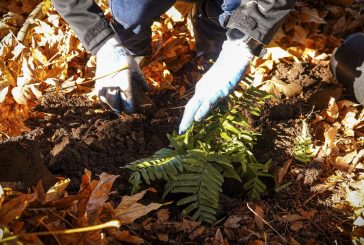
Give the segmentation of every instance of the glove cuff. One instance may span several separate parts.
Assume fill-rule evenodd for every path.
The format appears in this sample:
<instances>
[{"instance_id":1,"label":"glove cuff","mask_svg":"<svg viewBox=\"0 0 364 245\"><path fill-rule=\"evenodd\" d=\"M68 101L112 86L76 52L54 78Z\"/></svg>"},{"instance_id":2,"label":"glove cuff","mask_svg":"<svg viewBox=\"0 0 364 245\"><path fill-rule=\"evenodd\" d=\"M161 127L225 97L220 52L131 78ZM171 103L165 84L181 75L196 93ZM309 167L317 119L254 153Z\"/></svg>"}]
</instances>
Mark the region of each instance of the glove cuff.
<instances>
[{"instance_id":1,"label":"glove cuff","mask_svg":"<svg viewBox=\"0 0 364 245\"><path fill-rule=\"evenodd\" d=\"M222 47L222 51L220 52L220 56L224 56L227 60L240 60L245 63L246 60L250 61L254 59L254 55L252 51L245 41L241 39L233 40L228 40L230 39L226 40L225 40Z\"/></svg>"},{"instance_id":2,"label":"glove cuff","mask_svg":"<svg viewBox=\"0 0 364 245\"><path fill-rule=\"evenodd\" d=\"M228 40L240 40L245 43L251 51L255 56L261 57L266 53L266 49L264 48L264 44L247 35L243 34L242 32L237 29L229 29L227 33Z\"/></svg>"},{"instance_id":3,"label":"glove cuff","mask_svg":"<svg viewBox=\"0 0 364 245\"><path fill-rule=\"evenodd\" d=\"M114 34L108 38L98 51L97 50L96 56L102 56L103 54L107 54L112 52L116 52L122 55L128 56L130 54L127 49L124 48L119 38L116 34Z\"/></svg>"}]
</instances>

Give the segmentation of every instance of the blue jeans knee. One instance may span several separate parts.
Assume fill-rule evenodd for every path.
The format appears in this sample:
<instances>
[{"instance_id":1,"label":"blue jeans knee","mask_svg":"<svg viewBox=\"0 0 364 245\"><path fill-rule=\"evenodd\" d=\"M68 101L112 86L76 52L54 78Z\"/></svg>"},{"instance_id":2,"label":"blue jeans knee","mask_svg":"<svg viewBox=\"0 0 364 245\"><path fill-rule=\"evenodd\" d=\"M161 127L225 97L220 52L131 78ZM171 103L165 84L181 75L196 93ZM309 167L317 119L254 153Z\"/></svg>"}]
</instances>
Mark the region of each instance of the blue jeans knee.
<instances>
[{"instance_id":1,"label":"blue jeans knee","mask_svg":"<svg viewBox=\"0 0 364 245\"><path fill-rule=\"evenodd\" d=\"M118 34L123 45L131 51L135 55L146 55L150 49L151 35L151 26L154 20L156 20L176 2L176 0L109 0L109 5L115 22L114 23L115 30ZM239 7L241 0L195 0L196 4L195 12L193 15L193 20L197 42L197 50L201 49L202 53L218 52L221 47L222 42L226 39L226 30L225 25L229 16L231 15L232 11Z\"/></svg>"}]
</instances>

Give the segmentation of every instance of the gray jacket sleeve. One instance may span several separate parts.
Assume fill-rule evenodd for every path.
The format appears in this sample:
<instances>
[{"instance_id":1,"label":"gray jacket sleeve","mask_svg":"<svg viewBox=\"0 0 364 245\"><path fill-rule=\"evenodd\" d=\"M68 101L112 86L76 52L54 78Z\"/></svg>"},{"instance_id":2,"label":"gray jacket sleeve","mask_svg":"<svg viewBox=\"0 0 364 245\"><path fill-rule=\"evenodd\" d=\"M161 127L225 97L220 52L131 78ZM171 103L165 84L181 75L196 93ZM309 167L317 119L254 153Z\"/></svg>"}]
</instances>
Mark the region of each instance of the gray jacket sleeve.
<instances>
[{"instance_id":1,"label":"gray jacket sleeve","mask_svg":"<svg viewBox=\"0 0 364 245\"><path fill-rule=\"evenodd\" d=\"M241 4L239 8L233 11L233 12L227 23L227 28L232 29L237 29L244 34L249 36L263 44L268 44L271 40L281 25L287 15L290 11L296 0L241 0Z\"/></svg>"},{"instance_id":2,"label":"gray jacket sleeve","mask_svg":"<svg viewBox=\"0 0 364 245\"><path fill-rule=\"evenodd\" d=\"M295 1L296 0L241 0L240 7L234 11L229 19L226 27L229 29L236 29L249 36L261 43L265 44L269 43L287 15L290 11ZM101 46L113 32L109 24L105 19L101 10L93 0L52 0L56 9L70 25L87 50L88 49L94 55Z\"/></svg>"},{"instance_id":3,"label":"gray jacket sleeve","mask_svg":"<svg viewBox=\"0 0 364 245\"><path fill-rule=\"evenodd\" d=\"M82 43L85 48L93 54L96 54L97 51L106 40L110 36L114 33L108 22L105 18L102 11L96 3L92 0L52 0L54 6L61 16L65 19Z\"/></svg>"}]
</instances>

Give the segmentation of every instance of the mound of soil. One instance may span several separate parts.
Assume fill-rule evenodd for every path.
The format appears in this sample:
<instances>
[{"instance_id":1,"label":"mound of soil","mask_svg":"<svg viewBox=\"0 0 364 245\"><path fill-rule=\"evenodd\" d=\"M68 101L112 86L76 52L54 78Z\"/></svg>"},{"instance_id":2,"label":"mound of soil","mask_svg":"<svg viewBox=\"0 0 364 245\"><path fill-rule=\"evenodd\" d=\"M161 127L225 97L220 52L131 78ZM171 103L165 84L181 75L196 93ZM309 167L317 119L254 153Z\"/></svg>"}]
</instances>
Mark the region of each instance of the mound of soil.
<instances>
[{"instance_id":1,"label":"mound of soil","mask_svg":"<svg viewBox=\"0 0 364 245\"><path fill-rule=\"evenodd\" d=\"M153 98L158 106L147 114L122 115L119 117L101 107L97 102L93 102L84 96L77 95L73 96L47 96L40 106L35 109L45 115L43 119L35 119L28 121L28 126L34 130L20 137L14 138L1 142L0 147L0 159L4 164L0 172L0 180L5 181L22 181L27 186L35 185L39 178L44 176L43 180L48 184L52 178L51 173L56 176L65 176L72 179L72 187L77 187L85 168L89 169L94 174L105 172L121 175L119 188L123 188L128 178L127 170L121 168L126 164L143 157L149 156L160 148L168 146L167 133L172 133L178 126L178 119L181 111L168 109L173 98L170 96L161 94L158 98Z\"/></svg>"}]
</instances>

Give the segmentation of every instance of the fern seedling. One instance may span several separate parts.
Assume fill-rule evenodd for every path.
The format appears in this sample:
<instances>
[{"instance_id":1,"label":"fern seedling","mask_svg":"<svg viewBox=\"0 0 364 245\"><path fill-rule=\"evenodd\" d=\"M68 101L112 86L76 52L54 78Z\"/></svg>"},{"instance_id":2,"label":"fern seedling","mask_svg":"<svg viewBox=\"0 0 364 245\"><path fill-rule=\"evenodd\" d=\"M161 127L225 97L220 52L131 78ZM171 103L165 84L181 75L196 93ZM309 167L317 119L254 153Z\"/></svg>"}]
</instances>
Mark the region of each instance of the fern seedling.
<instances>
[{"instance_id":1,"label":"fern seedling","mask_svg":"<svg viewBox=\"0 0 364 245\"><path fill-rule=\"evenodd\" d=\"M259 135L250 127L241 107L255 115L260 113L259 105L268 97L266 93L250 85L242 93L231 96L230 107L219 107L203 123L197 123L183 135L168 135L171 147L159 150L151 157L136 161L126 166L133 171L129 180L133 185L133 192L139 191L141 183L151 184L153 180L162 179L167 180L163 197L170 193L180 193L184 196L176 203L183 208L182 215L191 215L193 219L212 224L216 221L216 211L219 205L219 199L225 178L232 178L244 183L241 187L246 190L250 197L256 198L267 189L261 177L268 177L268 164L262 164L258 163L251 151Z\"/></svg>"},{"instance_id":2,"label":"fern seedling","mask_svg":"<svg viewBox=\"0 0 364 245\"><path fill-rule=\"evenodd\" d=\"M300 135L298 135L294 141L294 145L293 154L294 158L300 162L307 164L308 163L316 156L317 152L314 147L312 143L311 135L310 135L308 126L306 120L303 120L302 129L302 131Z\"/></svg>"}]
</instances>

